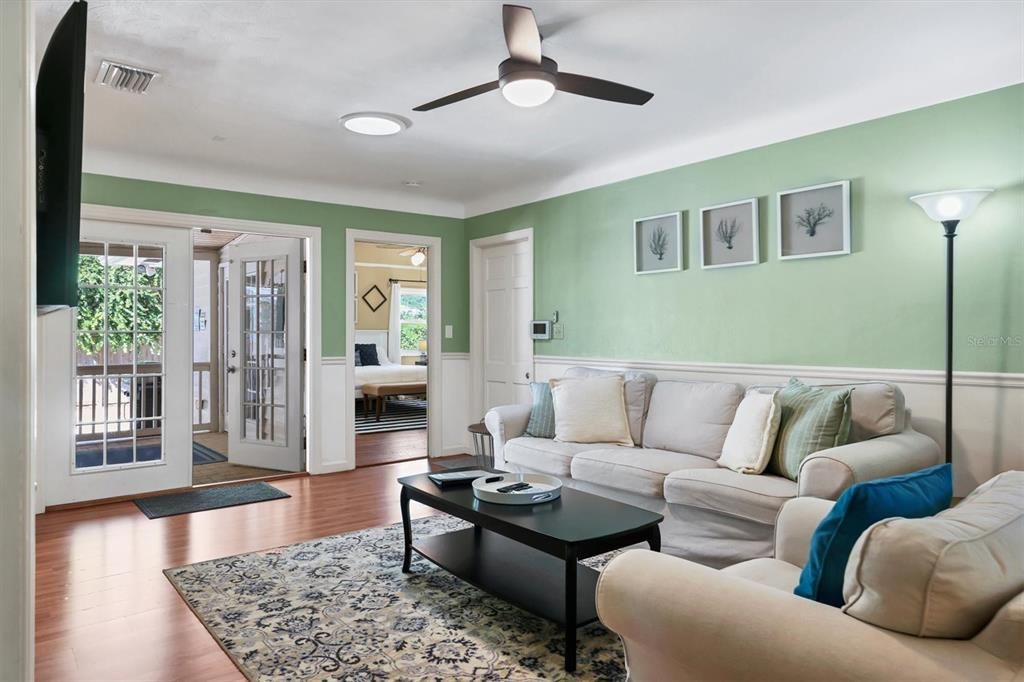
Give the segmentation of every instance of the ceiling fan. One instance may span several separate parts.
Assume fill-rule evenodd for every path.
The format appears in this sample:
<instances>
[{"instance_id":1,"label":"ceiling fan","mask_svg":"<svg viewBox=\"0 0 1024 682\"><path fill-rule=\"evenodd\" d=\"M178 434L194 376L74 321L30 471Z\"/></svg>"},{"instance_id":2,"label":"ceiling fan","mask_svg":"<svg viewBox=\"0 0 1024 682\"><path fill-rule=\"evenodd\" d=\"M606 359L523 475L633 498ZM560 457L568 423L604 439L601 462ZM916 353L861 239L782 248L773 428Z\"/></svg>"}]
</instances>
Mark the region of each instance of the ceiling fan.
<instances>
[{"instance_id":1,"label":"ceiling fan","mask_svg":"<svg viewBox=\"0 0 1024 682\"><path fill-rule=\"evenodd\" d=\"M541 45L542 39L533 11L527 7L505 4L502 11L504 34L510 57L498 65L498 80L475 86L416 107L413 111L427 111L458 102L500 88L506 100L519 107L533 107L546 103L557 90L592 98L641 106L653 97L653 93L602 79L559 71L555 61L542 55Z\"/></svg>"},{"instance_id":2,"label":"ceiling fan","mask_svg":"<svg viewBox=\"0 0 1024 682\"><path fill-rule=\"evenodd\" d=\"M426 247L408 247L400 245L377 244L377 248L390 250L403 249L397 254L401 257L409 257L413 265L418 266L422 264L426 259Z\"/></svg>"}]
</instances>

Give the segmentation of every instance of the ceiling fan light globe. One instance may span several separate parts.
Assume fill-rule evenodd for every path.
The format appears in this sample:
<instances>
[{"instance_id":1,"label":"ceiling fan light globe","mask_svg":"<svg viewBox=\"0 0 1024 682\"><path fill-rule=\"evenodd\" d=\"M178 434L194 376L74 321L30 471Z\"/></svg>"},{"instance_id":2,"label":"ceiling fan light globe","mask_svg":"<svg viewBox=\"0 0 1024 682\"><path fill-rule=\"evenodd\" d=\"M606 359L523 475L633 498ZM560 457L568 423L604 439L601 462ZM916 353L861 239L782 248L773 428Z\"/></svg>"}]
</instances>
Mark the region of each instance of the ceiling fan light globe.
<instances>
[{"instance_id":1,"label":"ceiling fan light globe","mask_svg":"<svg viewBox=\"0 0 1024 682\"><path fill-rule=\"evenodd\" d=\"M507 101L516 106L526 108L539 106L550 100L556 89L554 83L546 79L534 78L522 78L524 79L513 80L503 85L501 90L502 94Z\"/></svg>"},{"instance_id":2,"label":"ceiling fan light globe","mask_svg":"<svg viewBox=\"0 0 1024 682\"><path fill-rule=\"evenodd\" d=\"M424 263L426 259L426 255L421 251L417 251L410 258L412 265L416 266L420 266Z\"/></svg>"}]
</instances>

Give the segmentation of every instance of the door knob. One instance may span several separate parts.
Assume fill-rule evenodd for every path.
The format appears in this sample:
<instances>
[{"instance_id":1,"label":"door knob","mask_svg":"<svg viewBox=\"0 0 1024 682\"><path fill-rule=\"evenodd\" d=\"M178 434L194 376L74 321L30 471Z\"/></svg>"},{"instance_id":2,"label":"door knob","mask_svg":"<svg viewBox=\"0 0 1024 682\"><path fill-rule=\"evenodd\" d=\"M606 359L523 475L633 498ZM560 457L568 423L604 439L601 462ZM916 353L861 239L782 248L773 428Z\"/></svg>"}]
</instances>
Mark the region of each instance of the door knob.
<instances>
[{"instance_id":1,"label":"door knob","mask_svg":"<svg viewBox=\"0 0 1024 682\"><path fill-rule=\"evenodd\" d=\"M236 367L232 365L228 365L226 368L227 373L232 374L236 372L237 371Z\"/></svg>"}]
</instances>

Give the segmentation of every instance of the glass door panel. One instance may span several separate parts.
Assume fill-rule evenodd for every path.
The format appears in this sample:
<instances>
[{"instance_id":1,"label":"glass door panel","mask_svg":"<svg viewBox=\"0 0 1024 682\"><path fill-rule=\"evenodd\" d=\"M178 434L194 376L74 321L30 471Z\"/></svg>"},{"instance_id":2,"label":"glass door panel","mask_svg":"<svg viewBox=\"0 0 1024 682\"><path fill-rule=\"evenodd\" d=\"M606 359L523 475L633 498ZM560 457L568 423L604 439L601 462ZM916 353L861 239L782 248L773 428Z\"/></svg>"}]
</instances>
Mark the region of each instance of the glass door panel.
<instances>
[{"instance_id":1,"label":"glass door panel","mask_svg":"<svg viewBox=\"0 0 1024 682\"><path fill-rule=\"evenodd\" d=\"M163 461L163 370L164 286L163 275L164 255L163 246L87 241L80 244L79 273L80 304L76 315L74 396L75 440L73 471L78 472L116 468Z\"/></svg>"}]
</instances>

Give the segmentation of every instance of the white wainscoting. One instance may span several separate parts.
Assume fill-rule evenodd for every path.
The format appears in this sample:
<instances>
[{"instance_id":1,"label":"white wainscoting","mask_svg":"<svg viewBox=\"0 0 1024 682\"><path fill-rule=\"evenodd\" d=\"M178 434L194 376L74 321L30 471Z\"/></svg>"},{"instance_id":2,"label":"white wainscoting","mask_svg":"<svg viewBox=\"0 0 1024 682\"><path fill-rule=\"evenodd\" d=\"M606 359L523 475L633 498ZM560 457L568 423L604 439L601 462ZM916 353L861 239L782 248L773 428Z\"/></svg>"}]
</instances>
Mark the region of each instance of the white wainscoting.
<instances>
[{"instance_id":1,"label":"white wainscoting","mask_svg":"<svg viewBox=\"0 0 1024 682\"><path fill-rule=\"evenodd\" d=\"M942 447L944 424L944 371L738 364L632 361L616 359L550 356L535 356L537 380L543 381L561 376L567 368L578 365L609 369L634 369L652 372L662 379L675 379L736 382L745 385L783 382L794 375L812 384L880 380L896 383L903 390L915 429L930 436ZM1014 469L1024 469L1024 374L956 372L954 376L954 474L956 495L963 495L998 472Z\"/></svg>"},{"instance_id":2,"label":"white wainscoting","mask_svg":"<svg viewBox=\"0 0 1024 682\"><path fill-rule=\"evenodd\" d=\"M346 399L345 370L346 359L342 357L323 357L322 362L321 400L322 409L321 428L322 448L319 466L310 461L310 474L323 474L355 468L355 452L346 452L347 434L353 427L353 401ZM442 397L441 414L442 450L444 455L472 452L472 442L466 427L474 421L478 421L482 415L474 419L469 415L470 373L469 353L441 353Z\"/></svg>"},{"instance_id":3,"label":"white wainscoting","mask_svg":"<svg viewBox=\"0 0 1024 682\"><path fill-rule=\"evenodd\" d=\"M473 452L471 439L466 428L472 423L479 421L483 415L471 415L471 366L469 353L442 353L443 399L442 424L443 444L443 454L448 455Z\"/></svg>"}]
</instances>

